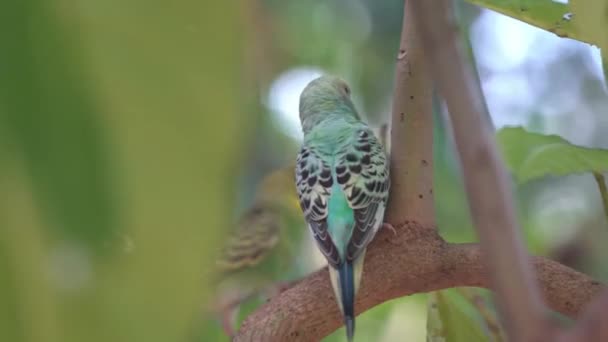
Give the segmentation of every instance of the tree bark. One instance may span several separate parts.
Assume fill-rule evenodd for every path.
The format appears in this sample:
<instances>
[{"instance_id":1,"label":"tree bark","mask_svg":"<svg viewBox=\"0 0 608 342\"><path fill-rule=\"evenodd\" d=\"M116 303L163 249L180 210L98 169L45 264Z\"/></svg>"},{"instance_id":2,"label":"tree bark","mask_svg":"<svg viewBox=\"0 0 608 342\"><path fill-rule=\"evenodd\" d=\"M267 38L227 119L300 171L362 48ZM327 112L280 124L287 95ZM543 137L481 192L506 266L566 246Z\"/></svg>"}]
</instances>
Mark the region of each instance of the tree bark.
<instances>
[{"instance_id":1,"label":"tree bark","mask_svg":"<svg viewBox=\"0 0 608 342\"><path fill-rule=\"evenodd\" d=\"M356 313L359 314L375 306L395 298L454 287L467 286L490 288L490 279L478 244L447 244L432 230L409 222L399 229L400 235L396 239L390 231L380 232L366 258L363 281L356 302ZM246 318L234 341L318 341L342 326L342 319L334 300L326 268L314 273L274 298ZM542 293L550 308L573 318L577 317L584 306L605 287L600 282L556 262L540 257L531 257L531 263L536 271Z\"/></svg>"},{"instance_id":2,"label":"tree bark","mask_svg":"<svg viewBox=\"0 0 608 342\"><path fill-rule=\"evenodd\" d=\"M499 311L508 336L515 341L529 341L535 339L540 327L548 324L544 304L539 294L538 284L529 263L529 257L522 242L519 225L515 213L514 202L507 173L497 150L492 123L487 120L489 116L483 96L469 64L465 61L450 1L444 0L429 1L413 0L412 10L423 47L429 60L431 74L441 94L445 100L450 114L455 143L462 167L465 186L473 222L478 234L488 268Z\"/></svg>"},{"instance_id":3,"label":"tree bark","mask_svg":"<svg viewBox=\"0 0 608 342\"><path fill-rule=\"evenodd\" d=\"M427 68L420 41L414 30L414 25L409 8L409 2L405 2L404 15L400 46L396 62L395 79L391 126L391 190L388 207L385 220L397 227L407 221L414 221L423 227L430 229L436 228L433 188L433 122L432 85L426 69Z\"/></svg>"}]
</instances>

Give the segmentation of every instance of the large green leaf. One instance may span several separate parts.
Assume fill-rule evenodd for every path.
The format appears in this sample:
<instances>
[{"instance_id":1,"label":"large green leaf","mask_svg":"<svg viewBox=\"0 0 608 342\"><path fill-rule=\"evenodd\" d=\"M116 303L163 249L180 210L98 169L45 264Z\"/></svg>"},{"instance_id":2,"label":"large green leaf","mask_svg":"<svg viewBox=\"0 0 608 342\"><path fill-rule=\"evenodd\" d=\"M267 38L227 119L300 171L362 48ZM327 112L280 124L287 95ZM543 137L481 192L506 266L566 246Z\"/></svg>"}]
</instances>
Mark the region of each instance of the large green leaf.
<instances>
[{"instance_id":1,"label":"large green leaf","mask_svg":"<svg viewBox=\"0 0 608 342\"><path fill-rule=\"evenodd\" d=\"M608 82L608 0L583 1L577 0L571 0L570 7L576 18L573 22L574 28L587 40L593 44L597 45L601 49L602 57L602 62L605 81Z\"/></svg>"},{"instance_id":2,"label":"large green leaf","mask_svg":"<svg viewBox=\"0 0 608 342\"><path fill-rule=\"evenodd\" d=\"M37 1L20 2L2 4L2 12L13 14L8 20L1 20L0 40L5 49L0 67L0 120L8 147L6 153L12 155L19 154L24 166L23 172L27 174L32 184L36 205L41 209L50 229L58 230L65 236L98 247L112 236L111 232L117 230L115 202L107 140L104 131L100 111L90 90L90 81L82 71L82 60L79 56L77 39L70 35L63 22L51 14L54 10Z\"/></svg>"},{"instance_id":3,"label":"large green leaf","mask_svg":"<svg viewBox=\"0 0 608 342\"><path fill-rule=\"evenodd\" d=\"M569 5L573 15L572 20L573 28L587 41L600 47L604 55L604 60L606 60L606 49L608 49L608 0L597 0L591 1L571 0Z\"/></svg>"},{"instance_id":4,"label":"large green leaf","mask_svg":"<svg viewBox=\"0 0 608 342\"><path fill-rule=\"evenodd\" d=\"M464 301L457 300L458 294L452 292L452 290L435 291L428 295L427 338L428 342L457 342L461 341L465 342L486 341L490 340L490 336L486 332L483 322L477 316L472 308L467 308L468 304Z\"/></svg>"},{"instance_id":5,"label":"large green leaf","mask_svg":"<svg viewBox=\"0 0 608 342\"><path fill-rule=\"evenodd\" d=\"M552 32L561 37L568 37L589 43L594 43L580 31L580 26L575 24L581 19L573 16L570 8L568 4L560 3L549 0L481 0L467 0L467 2L486 8L546 30Z\"/></svg>"},{"instance_id":6,"label":"large green leaf","mask_svg":"<svg viewBox=\"0 0 608 342\"><path fill-rule=\"evenodd\" d=\"M184 341L196 319L208 309L206 303L212 294L208 278L221 232L229 226L233 206L234 182L255 114L244 110L243 9L237 2L213 3L197 1L170 3L118 0L77 2L24 0L0 2L0 171L0 341L28 342L119 341Z\"/></svg>"},{"instance_id":7,"label":"large green leaf","mask_svg":"<svg viewBox=\"0 0 608 342\"><path fill-rule=\"evenodd\" d=\"M506 127L497 132L497 139L507 166L519 184L549 175L562 176L570 174L590 172L603 172L608 170L608 150L578 146L572 144L557 135L546 135L530 132L521 127Z\"/></svg>"},{"instance_id":8,"label":"large green leaf","mask_svg":"<svg viewBox=\"0 0 608 342\"><path fill-rule=\"evenodd\" d=\"M590 1L572 0L566 4L548 0L466 0L471 3L492 10L556 34L561 37L567 37L598 46L602 51L603 63L605 67L608 59L608 49L608 0L598 0ZM608 71L604 70L605 76Z\"/></svg>"},{"instance_id":9,"label":"large green leaf","mask_svg":"<svg viewBox=\"0 0 608 342\"><path fill-rule=\"evenodd\" d=\"M556 2L551 0L467 0L467 2L489 9L546 30L562 37L567 37L592 44L602 46L606 42L608 19L608 13L606 9L608 5L607 0L584 1L584 7L582 1L572 1L568 4Z\"/></svg>"}]
</instances>

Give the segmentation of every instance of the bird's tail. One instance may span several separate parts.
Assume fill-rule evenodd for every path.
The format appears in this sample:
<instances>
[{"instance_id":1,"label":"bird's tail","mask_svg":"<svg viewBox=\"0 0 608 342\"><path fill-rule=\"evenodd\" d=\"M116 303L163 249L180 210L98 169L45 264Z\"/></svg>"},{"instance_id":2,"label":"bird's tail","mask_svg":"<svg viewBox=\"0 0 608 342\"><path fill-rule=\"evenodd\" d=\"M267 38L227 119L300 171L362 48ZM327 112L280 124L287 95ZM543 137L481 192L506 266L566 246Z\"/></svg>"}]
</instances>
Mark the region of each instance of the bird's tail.
<instances>
[{"instance_id":1,"label":"bird's tail","mask_svg":"<svg viewBox=\"0 0 608 342\"><path fill-rule=\"evenodd\" d=\"M354 315L354 308L355 288L353 270L353 263L346 261L339 266L338 272L341 297L340 299L343 310L344 322L346 328L347 340L352 341L355 326Z\"/></svg>"},{"instance_id":2,"label":"bird's tail","mask_svg":"<svg viewBox=\"0 0 608 342\"><path fill-rule=\"evenodd\" d=\"M343 315L346 332L348 341L351 342L353 339L355 327L355 320L354 307L355 297L358 290L358 286L360 282L364 255L360 255L354 262L343 261L336 269L330 268L330 274L337 301Z\"/></svg>"}]
</instances>

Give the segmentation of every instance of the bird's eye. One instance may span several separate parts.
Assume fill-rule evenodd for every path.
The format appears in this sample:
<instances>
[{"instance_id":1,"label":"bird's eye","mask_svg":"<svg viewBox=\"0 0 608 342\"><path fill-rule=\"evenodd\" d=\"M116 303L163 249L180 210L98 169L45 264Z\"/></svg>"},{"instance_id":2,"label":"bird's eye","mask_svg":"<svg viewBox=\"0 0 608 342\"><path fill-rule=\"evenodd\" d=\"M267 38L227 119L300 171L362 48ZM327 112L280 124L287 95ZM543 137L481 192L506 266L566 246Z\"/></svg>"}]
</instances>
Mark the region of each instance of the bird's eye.
<instances>
[{"instance_id":1,"label":"bird's eye","mask_svg":"<svg viewBox=\"0 0 608 342\"><path fill-rule=\"evenodd\" d=\"M348 86L344 86L344 90L347 95L350 95L350 88Z\"/></svg>"}]
</instances>

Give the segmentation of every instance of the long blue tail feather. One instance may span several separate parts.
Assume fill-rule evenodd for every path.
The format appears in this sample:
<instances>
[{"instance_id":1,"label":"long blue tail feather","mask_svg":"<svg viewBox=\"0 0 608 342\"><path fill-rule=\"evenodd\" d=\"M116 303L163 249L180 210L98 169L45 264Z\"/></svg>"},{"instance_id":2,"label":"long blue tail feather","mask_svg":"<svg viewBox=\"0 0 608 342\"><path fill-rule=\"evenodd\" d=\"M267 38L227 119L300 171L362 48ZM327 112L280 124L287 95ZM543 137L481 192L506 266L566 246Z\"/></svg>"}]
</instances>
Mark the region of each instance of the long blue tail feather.
<instances>
[{"instance_id":1,"label":"long blue tail feather","mask_svg":"<svg viewBox=\"0 0 608 342\"><path fill-rule=\"evenodd\" d=\"M353 340L355 326L354 309L355 287L353 269L353 264L345 260L339 267L338 274L339 272L339 280L341 297L340 299L342 304L344 319L344 323L346 328L347 340L350 342Z\"/></svg>"}]
</instances>

